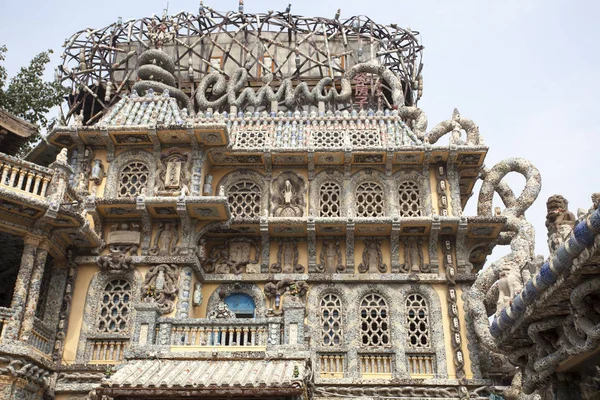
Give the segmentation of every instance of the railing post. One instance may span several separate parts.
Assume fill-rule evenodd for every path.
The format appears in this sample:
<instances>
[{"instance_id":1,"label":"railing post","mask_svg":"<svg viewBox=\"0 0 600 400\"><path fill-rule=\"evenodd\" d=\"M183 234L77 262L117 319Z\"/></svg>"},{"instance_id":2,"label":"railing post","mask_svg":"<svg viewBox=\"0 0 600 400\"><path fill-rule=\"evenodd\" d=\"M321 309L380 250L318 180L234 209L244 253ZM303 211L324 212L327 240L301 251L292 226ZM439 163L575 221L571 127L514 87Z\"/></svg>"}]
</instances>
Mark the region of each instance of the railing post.
<instances>
[{"instance_id":1,"label":"railing post","mask_svg":"<svg viewBox=\"0 0 600 400\"><path fill-rule=\"evenodd\" d=\"M146 346L151 345L154 343L159 343L158 338L155 338L156 333L157 321L160 315L160 308L156 303L150 302L138 303L135 307L136 311L135 315L134 330L132 337L132 343L141 346Z\"/></svg>"}]
</instances>

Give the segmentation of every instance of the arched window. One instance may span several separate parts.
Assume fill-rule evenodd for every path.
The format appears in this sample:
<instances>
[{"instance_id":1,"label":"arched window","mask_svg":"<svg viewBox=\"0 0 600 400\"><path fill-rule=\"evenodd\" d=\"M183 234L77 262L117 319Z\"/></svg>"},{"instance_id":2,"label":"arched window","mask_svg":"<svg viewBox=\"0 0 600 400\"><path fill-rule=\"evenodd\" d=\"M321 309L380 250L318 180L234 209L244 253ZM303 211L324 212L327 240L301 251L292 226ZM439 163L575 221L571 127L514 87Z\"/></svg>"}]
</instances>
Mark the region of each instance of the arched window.
<instances>
[{"instance_id":1,"label":"arched window","mask_svg":"<svg viewBox=\"0 0 600 400\"><path fill-rule=\"evenodd\" d=\"M230 311L234 313L236 318L255 318L255 304L253 299L249 295L241 293L235 293L226 297L224 301L227 305Z\"/></svg>"},{"instance_id":2,"label":"arched window","mask_svg":"<svg viewBox=\"0 0 600 400\"><path fill-rule=\"evenodd\" d=\"M429 313L427 303L424 297L419 294L409 294L406 299L407 332L408 348L430 348L431 346L430 338Z\"/></svg>"},{"instance_id":3,"label":"arched window","mask_svg":"<svg viewBox=\"0 0 600 400\"><path fill-rule=\"evenodd\" d=\"M245 219L260 218L261 203L261 188L255 183L249 180L241 180L230 186L228 190L228 200L234 219L235 217Z\"/></svg>"},{"instance_id":4,"label":"arched window","mask_svg":"<svg viewBox=\"0 0 600 400\"><path fill-rule=\"evenodd\" d=\"M340 205L341 191L340 185L334 182L326 182L321 185L319 192L319 216L324 217L341 217L341 209Z\"/></svg>"},{"instance_id":5,"label":"arched window","mask_svg":"<svg viewBox=\"0 0 600 400\"><path fill-rule=\"evenodd\" d=\"M422 215L421 209L419 188L417 183L413 181L405 181L400 183L398 190L399 211L400 217L414 217Z\"/></svg>"},{"instance_id":6,"label":"arched window","mask_svg":"<svg viewBox=\"0 0 600 400\"><path fill-rule=\"evenodd\" d=\"M377 294L367 294L362 300L360 306L361 332L361 340L363 346L374 347L379 347L390 346L390 342L389 311L388 306L384 298Z\"/></svg>"},{"instance_id":7,"label":"arched window","mask_svg":"<svg viewBox=\"0 0 600 400\"><path fill-rule=\"evenodd\" d=\"M357 187L355 195L356 205L356 217L380 217L385 215L383 190L379 184L372 182L364 182Z\"/></svg>"},{"instance_id":8,"label":"arched window","mask_svg":"<svg viewBox=\"0 0 600 400\"><path fill-rule=\"evenodd\" d=\"M142 194L147 187L149 172L148 166L144 163L140 161L133 161L124 166L119 175L119 182L118 197L134 197Z\"/></svg>"},{"instance_id":9,"label":"arched window","mask_svg":"<svg viewBox=\"0 0 600 400\"><path fill-rule=\"evenodd\" d=\"M100 301L100 311L98 316L97 329L97 333L126 333L130 311L131 289L131 285L126 279L114 279L106 285Z\"/></svg>"},{"instance_id":10,"label":"arched window","mask_svg":"<svg viewBox=\"0 0 600 400\"><path fill-rule=\"evenodd\" d=\"M340 298L334 294L327 294L322 297L320 305L322 334L322 345L327 346L341 346L343 342L342 317L342 306Z\"/></svg>"}]
</instances>

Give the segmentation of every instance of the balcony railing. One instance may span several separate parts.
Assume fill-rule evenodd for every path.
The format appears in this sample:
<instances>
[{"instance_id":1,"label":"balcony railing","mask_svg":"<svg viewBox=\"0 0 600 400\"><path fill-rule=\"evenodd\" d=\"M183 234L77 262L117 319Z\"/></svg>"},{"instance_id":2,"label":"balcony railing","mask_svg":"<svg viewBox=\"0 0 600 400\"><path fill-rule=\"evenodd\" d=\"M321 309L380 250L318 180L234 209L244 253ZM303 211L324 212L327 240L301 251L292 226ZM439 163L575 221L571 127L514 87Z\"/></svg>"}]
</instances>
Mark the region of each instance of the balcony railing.
<instances>
[{"instance_id":1,"label":"balcony railing","mask_svg":"<svg viewBox=\"0 0 600 400\"><path fill-rule=\"evenodd\" d=\"M4 331L4 329L8 324L12 317L13 313L12 309L3 307L0 307L0 338L2 338Z\"/></svg>"},{"instance_id":2,"label":"balcony railing","mask_svg":"<svg viewBox=\"0 0 600 400\"><path fill-rule=\"evenodd\" d=\"M36 317L34 317L33 327L31 335L29 338L29 344L38 350L45 354L50 354L52 350L54 343L54 332L48 327L40 320Z\"/></svg>"},{"instance_id":3,"label":"balcony railing","mask_svg":"<svg viewBox=\"0 0 600 400\"><path fill-rule=\"evenodd\" d=\"M345 354L331 354L333 353L325 354L321 353L318 357L320 370L320 377L325 378L343 378L345 370Z\"/></svg>"},{"instance_id":4,"label":"balcony railing","mask_svg":"<svg viewBox=\"0 0 600 400\"><path fill-rule=\"evenodd\" d=\"M407 354L407 359L409 367L409 372L412 377L422 377L433 376L435 373L435 356L432 354Z\"/></svg>"},{"instance_id":5,"label":"balcony railing","mask_svg":"<svg viewBox=\"0 0 600 400\"><path fill-rule=\"evenodd\" d=\"M119 364L123 359L124 353L129 343L129 339L92 339L89 341L90 353L90 363L95 364Z\"/></svg>"},{"instance_id":6,"label":"balcony railing","mask_svg":"<svg viewBox=\"0 0 600 400\"><path fill-rule=\"evenodd\" d=\"M410 130L397 114L391 115L339 115L335 120L333 113L329 116L320 116L296 113L296 115L282 115L270 117L258 115L231 118L228 123L234 150L255 150L259 151L266 148L285 150L303 149L326 150L341 150L350 148L355 150L366 149L378 149L383 150L394 147L421 145L422 143Z\"/></svg>"},{"instance_id":7,"label":"balcony railing","mask_svg":"<svg viewBox=\"0 0 600 400\"><path fill-rule=\"evenodd\" d=\"M361 373L362 378L375 378L384 379L392 377L393 369L393 354L361 354L359 357Z\"/></svg>"},{"instance_id":8,"label":"balcony railing","mask_svg":"<svg viewBox=\"0 0 600 400\"><path fill-rule=\"evenodd\" d=\"M257 320L231 321L197 320L191 320L183 321L173 320L171 324L170 333L170 339L169 343L172 350L189 351L206 349L209 350L214 348L244 350L260 350L266 348L268 339L268 324L264 321Z\"/></svg>"},{"instance_id":9,"label":"balcony railing","mask_svg":"<svg viewBox=\"0 0 600 400\"><path fill-rule=\"evenodd\" d=\"M47 168L43 167L0 153L0 187L7 187L20 192L24 192L36 196L45 197L48 186L52 178L52 172Z\"/></svg>"}]
</instances>

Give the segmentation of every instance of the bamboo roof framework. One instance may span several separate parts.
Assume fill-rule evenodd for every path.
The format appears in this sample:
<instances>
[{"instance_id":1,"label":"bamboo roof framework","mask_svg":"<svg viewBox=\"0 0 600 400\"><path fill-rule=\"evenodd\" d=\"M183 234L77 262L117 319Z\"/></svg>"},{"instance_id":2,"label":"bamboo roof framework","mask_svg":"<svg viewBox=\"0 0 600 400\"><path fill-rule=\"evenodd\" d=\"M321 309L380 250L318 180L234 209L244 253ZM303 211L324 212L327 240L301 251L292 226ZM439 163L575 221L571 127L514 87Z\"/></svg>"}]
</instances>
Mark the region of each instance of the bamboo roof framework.
<instances>
[{"instance_id":1,"label":"bamboo roof framework","mask_svg":"<svg viewBox=\"0 0 600 400\"><path fill-rule=\"evenodd\" d=\"M319 17L315 18L292 15L289 11L260 14L245 14L242 2L237 12L221 13L201 4L198 14L183 12L172 15L155 16L124 22L120 20L104 28L83 30L75 34L65 42L62 63L57 70L56 78L71 88L66 120L82 112L85 124L93 124L124 95L128 94L138 78L139 57L143 52L153 48L159 35L159 44L174 62L175 87L184 92L192 100L200 80L210 72L218 71L228 79L236 69L245 68L248 72L248 84L253 87L264 83L266 74L270 72L272 80L281 82L285 78L317 83L320 78L331 77L334 82L353 66L366 62L374 62L384 66L395 74L402 82L405 106L415 106L422 91L422 46L418 39L420 33L393 25L387 26L381 25L364 16L355 16L345 20L339 20L339 13L332 19Z\"/></svg>"}]
</instances>

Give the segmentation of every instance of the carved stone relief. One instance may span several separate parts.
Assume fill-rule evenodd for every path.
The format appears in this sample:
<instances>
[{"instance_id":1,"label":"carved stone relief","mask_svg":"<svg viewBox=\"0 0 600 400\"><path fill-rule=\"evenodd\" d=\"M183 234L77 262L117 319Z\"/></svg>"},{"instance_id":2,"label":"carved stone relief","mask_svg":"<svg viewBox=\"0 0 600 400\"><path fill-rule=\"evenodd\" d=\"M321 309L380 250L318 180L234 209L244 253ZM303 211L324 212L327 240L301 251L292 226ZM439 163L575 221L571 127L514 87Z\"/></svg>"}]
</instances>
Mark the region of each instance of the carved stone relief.
<instances>
[{"instance_id":1,"label":"carved stone relief","mask_svg":"<svg viewBox=\"0 0 600 400\"><path fill-rule=\"evenodd\" d=\"M404 255L405 263L401 265L401 270L404 272L412 272L416 273L423 272L430 272L429 266L424 263L423 253L422 248L422 239L413 237L403 238L404 250Z\"/></svg>"},{"instance_id":2,"label":"carved stone relief","mask_svg":"<svg viewBox=\"0 0 600 400\"><path fill-rule=\"evenodd\" d=\"M271 189L271 211L273 216L278 217L303 217L305 208L305 200L306 184L304 178L293 172L283 172L272 182Z\"/></svg>"},{"instance_id":3,"label":"carved stone relief","mask_svg":"<svg viewBox=\"0 0 600 400\"><path fill-rule=\"evenodd\" d=\"M205 271L208 273L214 273L225 274L232 273L236 274L245 273L260 273L259 254L258 247L254 239L248 238L237 238L228 240L224 244L213 247L208 258L203 262L201 261ZM255 257L250 256L253 251Z\"/></svg>"},{"instance_id":4,"label":"carved stone relief","mask_svg":"<svg viewBox=\"0 0 600 400\"><path fill-rule=\"evenodd\" d=\"M179 251L177 245L179 238L179 232L176 222L164 222L159 224L158 230L154 239L153 247L149 251L151 255L167 256L172 255L176 255Z\"/></svg>"},{"instance_id":5,"label":"carved stone relief","mask_svg":"<svg viewBox=\"0 0 600 400\"><path fill-rule=\"evenodd\" d=\"M152 301L158 304L163 315L172 312L174 308L174 303L178 293L178 281L179 275L177 265L173 264L161 264L151 267L146 276L142 288L142 296L147 301Z\"/></svg>"},{"instance_id":6,"label":"carved stone relief","mask_svg":"<svg viewBox=\"0 0 600 400\"><path fill-rule=\"evenodd\" d=\"M140 234L140 224L135 222L127 222L123 223L116 223L112 225L106 239L110 254L99 256L97 263L103 269L115 270L128 269L132 269L132 255L135 255L140 244L141 235Z\"/></svg>"},{"instance_id":7,"label":"carved stone relief","mask_svg":"<svg viewBox=\"0 0 600 400\"><path fill-rule=\"evenodd\" d=\"M360 273L385 273L387 270L387 265L383 261L383 257L381 249L381 239L373 238L366 238L365 241L365 247L363 251L362 261L358 267Z\"/></svg>"},{"instance_id":8,"label":"carved stone relief","mask_svg":"<svg viewBox=\"0 0 600 400\"><path fill-rule=\"evenodd\" d=\"M277 309L281 308L281 298L285 295L289 295L289 300L292 302L299 302L300 299L305 299L309 288L307 283L303 281L294 281L288 278L286 278L276 283L272 282L265 283L264 290L265 295L271 302L271 306Z\"/></svg>"},{"instance_id":9,"label":"carved stone relief","mask_svg":"<svg viewBox=\"0 0 600 400\"><path fill-rule=\"evenodd\" d=\"M342 272L347 268L342 263L342 255L340 247L340 241L336 239L330 239L328 240L323 240L322 246L320 254L320 264L317 265L316 268L318 272L332 273L338 272Z\"/></svg>"},{"instance_id":10,"label":"carved stone relief","mask_svg":"<svg viewBox=\"0 0 600 400\"><path fill-rule=\"evenodd\" d=\"M228 319L235 318L235 313L231 311L227 305L224 300L226 297L226 291L219 291L219 301L217 305L211 310L207 314L207 319Z\"/></svg>"},{"instance_id":11,"label":"carved stone relief","mask_svg":"<svg viewBox=\"0 0 600 400\"><path fill-rule=\"evenodd\" d=\"M297 241L293 239L280 240L277 258L277 262L271 265L271 272L276 273L305 273L305 267L297 263L299 257L297 245Z\"/></svg>"},{"instance_id":12,"label":"carved stone relief","mask_svg":"<svg viewBox=\"0 0 600 400\"><path fill-rule=\"evenodd\" d=\"M186 195L190 193L189 187L191 182L191 167L192 159L191 155L183 152L180 149L174 148L160 154L160 161L157 164L157 173L155 191L156 195L161 196L171 196Z\"/></svg>"}]
</instances>

